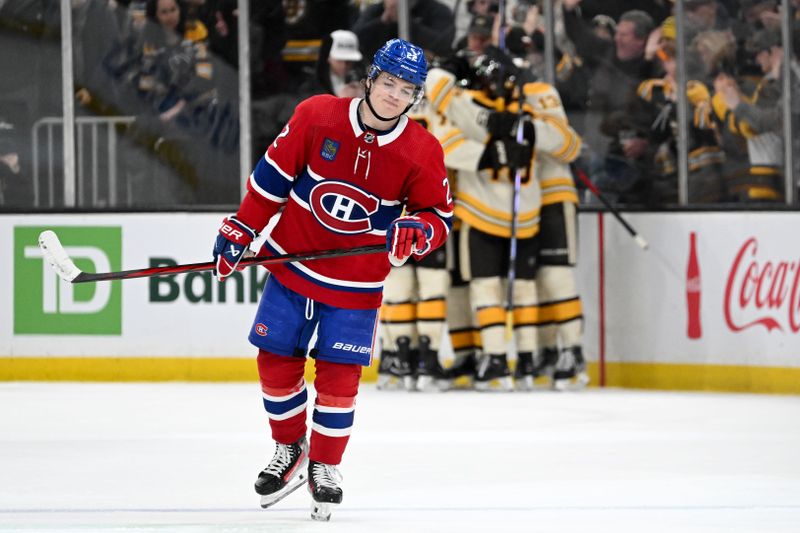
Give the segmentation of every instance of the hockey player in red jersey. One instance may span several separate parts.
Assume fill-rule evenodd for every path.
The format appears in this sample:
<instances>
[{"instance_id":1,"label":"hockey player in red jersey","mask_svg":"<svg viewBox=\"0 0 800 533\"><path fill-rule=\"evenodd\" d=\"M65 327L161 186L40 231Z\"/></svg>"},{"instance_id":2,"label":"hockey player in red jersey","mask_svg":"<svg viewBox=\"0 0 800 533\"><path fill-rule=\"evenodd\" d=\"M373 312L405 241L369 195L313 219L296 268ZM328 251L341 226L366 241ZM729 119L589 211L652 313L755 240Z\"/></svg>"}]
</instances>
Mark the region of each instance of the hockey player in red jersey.
<instances>
[{"instance_id":1,"label":"hockey player in red jersey","mask_svg":"<svg viewBox=\"0 0 800 533\"><path fill-rule=\"evenodd\" d=\"M378 51L366 77L366 98L339 98L328 95L313 96L298 105L291 119L267 150L249 178L247 192L236 214L224 219L214 247L217 277L221 280L233 273L248 247L274 216L279 216L259 253L270 255L371 245L385 242L389 255L373 254L285 264L270 268L272 275L267 281L248 340L258 348L258 367L264 402L277 451L254 485L265 509L307 481L312 498L312 519L329 520L331 507L343 501L338 468L353 426L355 401L362 369L371 362L383 285L392 265L401 265L410 257L421 258L445 242L451 225L453 206L440 143L422 127L404 115L422 96L428 67L421 48L400 39L390 40ZM307 440L307 394L304 371L307 354L315 359L315 398L310 436ZM316 344L309 343L316 332Z\"/></svg>"}]
</instances>

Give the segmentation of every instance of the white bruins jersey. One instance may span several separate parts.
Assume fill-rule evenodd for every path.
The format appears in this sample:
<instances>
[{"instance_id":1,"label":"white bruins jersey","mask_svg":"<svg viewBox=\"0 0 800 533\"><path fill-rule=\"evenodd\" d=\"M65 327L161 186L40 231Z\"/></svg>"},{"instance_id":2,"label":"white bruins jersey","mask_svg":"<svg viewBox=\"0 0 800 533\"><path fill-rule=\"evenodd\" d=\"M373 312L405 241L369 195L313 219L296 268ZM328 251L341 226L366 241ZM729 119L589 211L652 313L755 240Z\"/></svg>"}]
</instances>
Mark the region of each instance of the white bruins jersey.
<instances>
[{"instance_id":1,"label":"white bruins jersey","mask_svg":"<svg viewBox=\"0 0 800 533\"><path fill-rule=\"evenodd\" d=\"M506 169L497 172L492 169L476 170L489 137L485 125L491 111L517 112L518 103L506 106L503 99L492 100L482 92L458 88L453 74L441 69L431 69L426 80L427 116L440 118L438 122L431 117L429 130L440 140L445 154L445 166L458 172L455 189L455 216L482 232L501 237L510 237L514 175ZM539 232L540 206L564 201L578 204L578 199L569 163L578 157L581 146L581 137L569 126L558 92L549 84L537 82L523 86L525 97L524 110L531 116L536 132L536 144L531 166L523 173L517 227L517 238L531 238Z\"/></svg>"}]
</instances>

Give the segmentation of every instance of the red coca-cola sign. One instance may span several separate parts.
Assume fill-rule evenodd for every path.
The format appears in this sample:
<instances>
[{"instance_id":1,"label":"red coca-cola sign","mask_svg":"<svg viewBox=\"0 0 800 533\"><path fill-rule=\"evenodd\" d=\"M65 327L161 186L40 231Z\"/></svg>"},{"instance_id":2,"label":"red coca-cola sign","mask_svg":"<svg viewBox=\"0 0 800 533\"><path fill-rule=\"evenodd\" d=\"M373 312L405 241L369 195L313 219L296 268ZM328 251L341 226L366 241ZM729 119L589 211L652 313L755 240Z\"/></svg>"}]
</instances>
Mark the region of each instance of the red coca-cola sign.
<instances>
[{"instance_id":1,"label":"red coca-cola sign","mask_svg":"<svg viewBox=\"0 0 800 533\"><path fill-rule=\"evenodd\" d=\"M772 330L797 333L800 329L800 260L793 261L759 257L758 253L759 249L758 240L752 236L739 249L728 273L725 291L724 308L725 321L730 330L736 332L761 325L771 332Z\"/></svg>"}]
</instances>

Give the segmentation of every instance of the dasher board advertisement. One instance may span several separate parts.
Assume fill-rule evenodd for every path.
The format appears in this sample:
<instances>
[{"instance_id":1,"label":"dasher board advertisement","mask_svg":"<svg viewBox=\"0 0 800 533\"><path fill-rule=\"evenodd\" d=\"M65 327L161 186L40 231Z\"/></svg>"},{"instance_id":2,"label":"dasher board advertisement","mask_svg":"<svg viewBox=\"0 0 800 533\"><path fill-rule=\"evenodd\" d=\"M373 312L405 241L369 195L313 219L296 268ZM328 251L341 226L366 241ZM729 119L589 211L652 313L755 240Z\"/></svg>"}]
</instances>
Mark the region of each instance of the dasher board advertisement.
<instances>
[{"instance_id":1,"label":"dasher board advertisement","mask_svg":"<svg viewBox=\"0 0 800 533\"><path fill-rule=\"evenodd\" d=\"M731 368L741 383L732 390L756 390L778 377L788 384L772 391L800 391L788 381L800 367L800 242L792 235L800 220L798 213L710 213L624 214L651 246L643 251L612 216L581 212L578 284L585 319L584 350L596 385L671 387L677 383L666 370L713 369L718 388L727 390ZM163 366L159 379L183 379L188 360L195 368L213 358L223 362L205 366L208 379L219 378L234 361L241 362L241 376L252 376L255 350L246 340L267 274L264 268L249 268L221 285L205 272L166 277L70 285L60 280L44 261L36 239L43 229L54 230L77 267L88 272L127 270L155 266L210 261L213 242L223 214L177 214L0 215L0 346L0 363L19 365L19 371L0 373L1 379L20 379L22 375L50 379L54 359L73 359L74 379L83 379L82 358L91 358L90 369L107 363L108 372L98 372L97 380L115 376L121 361L145 358L130 375L142 380L155 374L135 373ZM453 355L446 335L440 357L447 362ZM748 368L775 371L754 381ZM19 362L39 358L35 373ZM696 387L695 381L682 388Z\"/></svg>"},{"instance_id":2,"label":"dasher board advertisement","mask_svg":"<svg viewBox=\"0 0 800 533\"><path fill-rule=\"evenodd\" d=\"M236 357L251 356L256 352L246 339L267 274L263 268L250 268L220 285L210 271L121 281L72 284L62 281L44 260L36 239L43 230L53 230L78 268L87 272L103 272L211 261L213 243L223 214L120 214L114 215L72 215L0 217L0 245L4 251L0 260L2 294L7 295L0 304L0 353L17 356L171 356L205 356Z\"/></svg>"},{"instance_id":3,"label":"dasher board advertisement","mask_svg":"<svg viewBox=\"0 0 800 533\"><path fill-rule=\"evenodd\" d=\"M605 297L605 352L607 361L729 365L760 367L800 367L800 240L794 236L800 220L799 213L747 213L626 214L627 218L650 243L648 251L640 250L626 233L607 216L602 237L582 231L581 238L602 239L604 251L604 277L601 282ZM589 318L598 305L594 290L584 292L593 302L585 302ZM584 267L593 260L583 256Z\"/></svg>"}]
</instances>

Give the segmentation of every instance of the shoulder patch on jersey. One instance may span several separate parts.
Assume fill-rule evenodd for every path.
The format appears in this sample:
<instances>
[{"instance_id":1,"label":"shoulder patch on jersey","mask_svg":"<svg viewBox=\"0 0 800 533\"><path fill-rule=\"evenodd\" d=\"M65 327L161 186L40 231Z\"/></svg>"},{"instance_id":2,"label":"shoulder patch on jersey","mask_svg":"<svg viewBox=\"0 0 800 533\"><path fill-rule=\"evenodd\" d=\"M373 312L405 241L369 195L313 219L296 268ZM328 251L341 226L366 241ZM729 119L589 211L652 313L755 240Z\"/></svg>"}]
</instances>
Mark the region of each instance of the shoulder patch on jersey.
<instances>
[{"instance_id":1,"label":"shoulder patch on jersey","mask_svg":"<svg viewBox=\"0 0 800 533\"><path fill-rule=\"evenodd\" d=\"M323 142L322 148L320 154L322 158L328 161L333 161L336 157L340 146L340 142L332 140L326 137Z\"/></svg>"}]
</instances>

